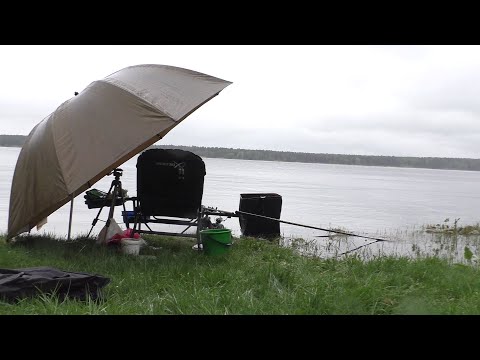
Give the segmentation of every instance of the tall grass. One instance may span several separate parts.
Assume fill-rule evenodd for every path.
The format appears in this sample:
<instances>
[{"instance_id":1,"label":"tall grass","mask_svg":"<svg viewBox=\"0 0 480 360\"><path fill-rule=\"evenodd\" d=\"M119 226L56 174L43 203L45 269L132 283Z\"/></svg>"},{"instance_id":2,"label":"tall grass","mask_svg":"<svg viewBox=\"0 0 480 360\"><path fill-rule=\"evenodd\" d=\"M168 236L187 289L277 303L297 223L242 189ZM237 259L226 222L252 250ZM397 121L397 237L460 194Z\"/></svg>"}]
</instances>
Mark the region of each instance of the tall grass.
<instances>
[{"instance_id":1,"label":"tall grass","mask_svg":"<svg viewBox=\"0 0 480 360\"><path fill-rule=\"evenodd\" d=\"M478 224L473 226L457 227L462 231L448 231L430 232L428 227L412 227L398 230L378 232L374 234L363 234L387 240L383 242L344 235L310 239L280 238L280 245L293 248L304 255L325 258L338 258L347 253L352 253L366 261L380 257L405 257L417 259L421 258L436 257L444 259L451 264L461 263L468 265L477 265L480 257L480 228Z\"/></svg>"},{"instance_id":2,"label":"tall grass","mask_svg":"<svg viewBox=\"0 0 480 360\"><path fill-rule=\"evenodd\" d=\"M218 256L211 256L192 250L193 241L186 239L146 237L149 247L142 249L140 257L124 255L115 249L95 245L93 239L81 238L68 242L49 236L25 236L13 244L6 244L4 238L0 239L0 268L14 268L48 266L64 270L94 273L109 277L112 281L104 289L104 300L100 302L88 301L84 302L67 299L63 301L47 294L31 299L25 299L16 304L0 302L0 314L476 314L480 313L480 277L477 267L449 264L446 260L432 257L417 259L386 257L378 257L366 262L357 254L335 259L301 256L295 249L283 247L271 242L249 238L236 239L229 253Z\"/></svg>"}]
</instances>

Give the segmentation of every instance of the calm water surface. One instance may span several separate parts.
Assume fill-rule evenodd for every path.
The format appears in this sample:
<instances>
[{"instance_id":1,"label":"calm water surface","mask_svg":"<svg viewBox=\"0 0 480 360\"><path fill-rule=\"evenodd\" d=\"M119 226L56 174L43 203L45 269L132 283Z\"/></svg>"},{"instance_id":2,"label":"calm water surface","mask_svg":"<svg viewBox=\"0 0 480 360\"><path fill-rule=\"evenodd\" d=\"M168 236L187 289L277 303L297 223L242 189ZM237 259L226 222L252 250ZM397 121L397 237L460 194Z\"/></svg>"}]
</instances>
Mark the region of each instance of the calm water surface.
<instances>
[{"instance_id":1,"label":"calm water surface","mask_svg":"<svg viewBox=\"0 0 480 360\"><path fill-rule=\"evenodd\" d=\"M413 234L427 224L442 223L448 217L452 225L455 218L460 218L458 225L476 225L480 218L480 194L477 190L480 183L480 172L422 169L355 166L204 158L206 169L203 204L227 211L237 211L241 193L267 192L281 194L283 202L281 220L325 228L333 228L364 235L381 236L395 240L394 243L378 243L367 248L373 254L383 251L393 251L405 253L422 251L437 252L439 235ZM314 237L327 234L319 231L285 224L281 224L281 232L285 238L301 237L320 254L342 251L366 244L365 240L356 238L338 239L335 244L329 239ZM0 147L0 232L7 232L8 211L11 183L16 162L20 149ZM72 231L74 235L87 233L99 209L87 209L82 194L75 199ZM48 217L48 222L39 232L32 230L33 234L46 232L66 236L68 229L69 203ZM121 166L124 171L121 181L129 196L136 196L136 156ZM224 225L232 230L234 235L240 236L238 218L225 220ZM113 178L108 176L98 182L93 187L104 191L108 190ZM476 241L471 239L461 239L461 247L466 244L476 250ZM115 207L115 218L121 226L121 207ZM103 225L100 221L92 231L97 234ZM105 207L100 218L105 220L108 211Z\"/></svg>"}]
</instances>

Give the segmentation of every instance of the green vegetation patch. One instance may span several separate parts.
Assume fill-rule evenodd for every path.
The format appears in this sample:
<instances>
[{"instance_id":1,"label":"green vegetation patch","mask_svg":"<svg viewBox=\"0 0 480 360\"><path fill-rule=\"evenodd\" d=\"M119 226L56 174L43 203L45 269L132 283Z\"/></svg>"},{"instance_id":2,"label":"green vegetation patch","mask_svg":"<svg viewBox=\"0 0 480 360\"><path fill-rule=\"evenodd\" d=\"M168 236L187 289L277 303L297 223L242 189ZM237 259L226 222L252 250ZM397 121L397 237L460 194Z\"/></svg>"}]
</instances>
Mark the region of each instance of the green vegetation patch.
<instances>
[{"instance_id":1,"label":"green vegetation patch","mask_svg":"<svg viewBox=\"0 0 480 360\"><path fill-rule=\"evenodd\" d=\"M217 256L208 256L191 248L196 243L190 239L145 236L148 246L141 249L140 256L123 255L118 249L94 245L94 240L82 237L69 242L49 236L24 236L14 243L6 243L4 237L0 239L0 261L3 268L17 268L38 266L56 267L62 270L94 273L109 277L112 281L104 289L104 300L98 302L60 301L53 296L43 296L33 299L22 300L17 304L0 303L0 314L386 314L480 314L480 277L477 267L461 265L450 265L445 261L435 258L417 259L381 257L365 262L354 255L338 259L325 259L301 256L294 249L282 247L272 242L250 238L235 239L230 252Z\"/></svg>"}]
</instances>

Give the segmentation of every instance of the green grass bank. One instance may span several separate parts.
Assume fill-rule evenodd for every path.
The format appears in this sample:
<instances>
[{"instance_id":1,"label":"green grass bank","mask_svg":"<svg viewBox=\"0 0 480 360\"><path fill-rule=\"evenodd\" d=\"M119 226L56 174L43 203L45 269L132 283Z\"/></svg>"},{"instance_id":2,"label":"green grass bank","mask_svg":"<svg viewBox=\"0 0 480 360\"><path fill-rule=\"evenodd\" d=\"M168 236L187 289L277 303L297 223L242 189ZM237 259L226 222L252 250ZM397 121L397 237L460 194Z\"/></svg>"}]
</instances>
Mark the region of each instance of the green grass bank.
<instances>
[{"instance_id":1,"label":"green grass bank","mask_svg":"<svg viewBox=\"0 0 480 360\"><path fill-rule=\"evenodd\" d=\"M145 237L149 246L142 249L141 257L125 255L111 248L96 246L92 239L78 238L70 242L44 236L25 236L15 243L6 244L4 235L0 240L0 267L12 269L39 266L55 267L62 270L95 273L108 277L112 280L104 289L104 300L100 302L67 300L61 301L51 296L22 300L17 305L0 301L0 314L237 314L359 314L480 314L480 279L478 267L471 265L449 264L445 261L434 257L419 259L381 257L365 262L354 254L342 259L323 259L298 255L295 251L266 241L249 238L235 239L230 252L219 256L209 256L191 249L194 241L187 239Z\"/></svg>"}]
</instances>

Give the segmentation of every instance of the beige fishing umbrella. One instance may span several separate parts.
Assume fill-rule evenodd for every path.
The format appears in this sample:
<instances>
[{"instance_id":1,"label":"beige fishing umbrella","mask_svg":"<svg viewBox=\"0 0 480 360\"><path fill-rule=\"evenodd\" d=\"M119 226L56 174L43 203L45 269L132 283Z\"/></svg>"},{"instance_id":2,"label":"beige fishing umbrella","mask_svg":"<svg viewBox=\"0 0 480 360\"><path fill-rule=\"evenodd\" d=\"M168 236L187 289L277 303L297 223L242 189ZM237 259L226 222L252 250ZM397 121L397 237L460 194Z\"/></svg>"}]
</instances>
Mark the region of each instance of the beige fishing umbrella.
<instances>
[{"instance_id":1,"label":"beige fishing umbrella","mask_svg":"<svg viewBox=\"0 0 480 360\"><path fill-rule=\"evenodd\" d=\"M231 82L187 69L162 65L138 65L125 68L91 84L76 96L60 105L54 112L34 127L28 136L20 152L13 177L10 200L7 239L28 231L37 225L41 225L48 216L79 194L86 190L114 169L159 140L194 111L218 94Z\"/></svg>"}]
</instances>

